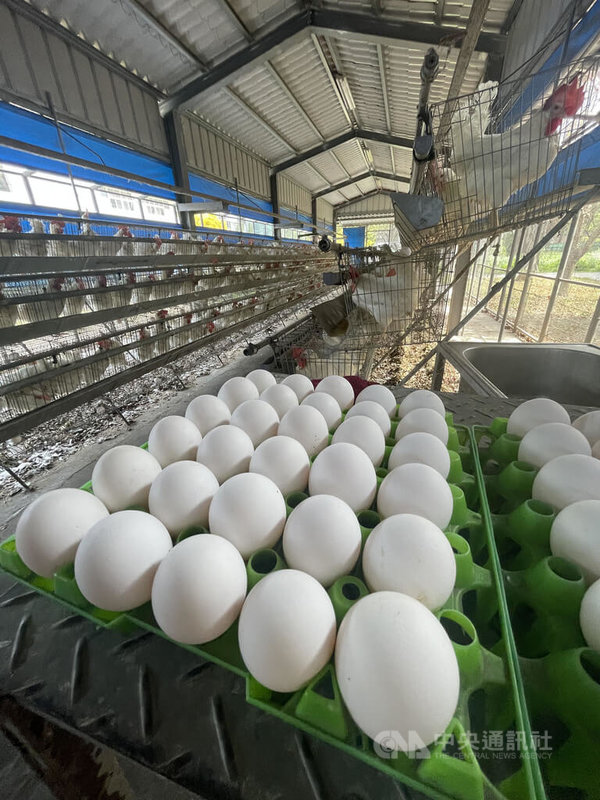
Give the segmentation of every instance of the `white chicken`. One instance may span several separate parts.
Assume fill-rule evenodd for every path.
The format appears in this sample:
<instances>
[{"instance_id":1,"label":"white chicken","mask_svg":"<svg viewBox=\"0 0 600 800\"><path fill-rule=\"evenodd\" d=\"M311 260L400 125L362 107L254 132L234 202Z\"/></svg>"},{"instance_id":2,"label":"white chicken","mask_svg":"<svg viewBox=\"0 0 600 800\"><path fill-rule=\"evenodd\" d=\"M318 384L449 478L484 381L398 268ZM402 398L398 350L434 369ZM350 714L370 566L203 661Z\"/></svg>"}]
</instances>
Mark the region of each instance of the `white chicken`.
<instances>
[{"instance_id":1,"label":"white chicken","mask_svg":"<svg viewBox=\"0 0 600 800\"><path fill-rule=\"evenodd\" d=\"M66 298L63 311L64 316L68 316L81 314L85 312L86 302L86 295L75 295ZM84 291L86 287L82 277L67 277L63 286L64 291Z\"/></svg>"},{"instance_id":2,"label":"white chicken","mask_svg":"<svg viewBox=\"0 0 600 800\"><path fill-rule=\"evenodd\" d=\"M47 246L46 251L48 256L65 258L69 256L70 252L69 244L69 240L61 241L57 238L52 240L48 240L46 244ZM50 223L50 234L57 237L64 236L65 222L59 220L55 220ZM38 219L34 222L40 222Z\"/></svg>"},{"instance_id":3,"label":"white chicken","mask_svg":"<svg viewBox=\"0 0 600 800\"><path fill-rule=\"evenodd\" d=\"M168 312L165 308L156 312L156 317L157 321L156 326L156 332L158 336L169 331L171 326L167 320ZM171 344L171 338L169 335L165 335L157 340L156 345L156 351L159 356L166 353L170 350Z\"/></svg>"},{"instance_id":4,"label":"white chicken","mask_svg":"<svg viewBox=\"0 0 600 800\"><path fill-rule=\"evenodd\" d=\"M125 225L120 225L114 235L114 238L120 238L123 240L116 254L119 257L124 257L133 256L135 253L135 244L132 240L133 236L129 227Z\"/></svg>"},{"instance_id":5,"label":"white chicken","mask_svg":"<svg viewBox=\"0 0 600 800\"><path fill-rule=\"evenodd\" d=\"M47 253L47 243L44 238L33 238L27 241L27 250L25 254L34 257L45 257ZM45 231L43 223L40 219L31 219L31 229L29 232L30 235L41 236L45 236Z\"/></svg>"},{"instance_id":6,"label":"white chicken","mask_svg":"<svg viewBox=\"0 0 600 800\"><path fill-rule=\"evenodd\" d=\"M142 326L139 331L138 336L140 343L136 350L137 355L141 362L151 359L154 353L156 344L147 326Z\"/></svg>"},{"instance_id":7,"label":"white chicken","mask_svg":"<svg viewBox=\"0 0 600 800\"><path fill-rule=\"evenodd\" d=\"M572 80L559 86L538 110L534 110L527 121L501 133L486 134L484 130L488 127L491 91L488 83L483 92L484 109L480 106L470 109L465 106L459 107L451 122L452 151L451 166L459 181L459 194L471 202L470 215L502 208L514 192L538 179L546 172L558 154L559 148L558 132L563 119L575 116L584 99L584 89L579 84L579 76L575 76Z\"/></svg>"},{"instance_id":8,"label":"white chicken","mask_svg":"<svg viewBox=\"0 0 600 800\"><path fill-rule=\"evenodd\" d=\"M192 312L188 312L183 315L183 323L177 332L174 338L174 343L177 348L185 345L192 341L194 333L192 328L190 327L192 322L193 314Z\"/></svg>"},{"instance_id":9,"label":"white chicken","mask_svg":"<svg viewBox=\"0 0 600 800\"><path fill-rule=\"evenodd\" d=\"M52 299L42 300L35 302L25 303L19 306L19 315L22 320L27 323L39 322L51 319L60 316L63 311L65 304L65 298L56 295L62 291L65 278L61 277L55 277L42 282L36 282L34 294L47 295L55 295Z\"/></svg>"},{"instance_id":10,"label":"white chicken","mask_svg":"<svg viewBox=\"0 0 600 800\"><path fill-rule=\"evenodd\" d=\"M4 291L5 288L3 284L0 284L0 328L11 327L16 324L19 313L19 307L15 304L2 305L2 301L6 301L9 300Z\"/></svg>"}]
</instances>

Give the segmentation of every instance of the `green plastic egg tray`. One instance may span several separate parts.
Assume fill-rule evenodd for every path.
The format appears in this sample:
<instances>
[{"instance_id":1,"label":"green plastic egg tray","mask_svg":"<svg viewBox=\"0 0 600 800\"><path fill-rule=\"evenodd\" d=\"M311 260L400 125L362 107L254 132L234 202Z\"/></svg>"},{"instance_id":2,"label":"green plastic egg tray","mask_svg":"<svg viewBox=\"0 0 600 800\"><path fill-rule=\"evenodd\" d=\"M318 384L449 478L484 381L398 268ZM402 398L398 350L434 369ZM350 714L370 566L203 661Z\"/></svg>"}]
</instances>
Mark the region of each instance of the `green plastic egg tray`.
<instances>
[{"instance_id":1,"label":"green plastic egg tray","mask_svg":"<svg viewBox=\"0 0 600 800\"><path fill-rule=\"evenodd\" d=\"M493 532L481 514L481 484L474 475L478 468L472 431L454 425L448 414L451 469L448 477L454 500L453 516L446 532L455 554L457 570L455 588L445 607L436 613L452 640L460 671L461 689L456 714L443 736L415 759L402 753L384 754L354 724L342 702L333 664L329 663L304 689L288 695L277 694L258 684L246 671L237 643L237 622L217 640L201 646L177 644L246 678L246 701L357 757L370 766L392 776L426 796L443 800L535 800L536 791L532 741L523 712L516 671L511 655L508 616L491 554L494 550ZM50 580L32 574L16 553L14 538L0 544L0 567L19 580L99 625L127 633L142 628L168 639L157 626L149 603L128 613L109 612L90 606L76 585L72 564L61 568ZM339 623L352 604L369 592L361 574L360 563L352 574L338 579L328 591ZM253 553L247 564L249 589L268 572L286 567L280 542L274 549ZM380 519L374 506L357 514L364 542ZM386 464L395 440L387 439L385 459L377 472L379 485L387 473ZM286 498L288 513L308 495L298 491ZM201 528L183 530L177 540L206 532ZM519 749L506 752L505 742L519 741ZM90 482L81 488L91 492Z\"/></svg>"},{"instance_id":2,"label":"green plastic egg tray","mask_svg":"<svg viewBox=\"0 0 600 800\"><path fill-rule=\"evenodd\" d=\"M550 800L600 800L600 773L597 762L600 745L600 654L586 647L579 625L579 609L586 587L579 569L567 560L552 556L550 548L550 530L556 514L551 506L531 498L533 482L538 469L518 460L520 438L506 433L507 419L497 418L489 428L476 427L472 430L478 446L478 466L485 487L482 516L494 542L511 624L511 633L518 658L516 679L524 691L524 710L538 750L536 765L543 782L538 796Z\"/></svg>"}]
</instances>

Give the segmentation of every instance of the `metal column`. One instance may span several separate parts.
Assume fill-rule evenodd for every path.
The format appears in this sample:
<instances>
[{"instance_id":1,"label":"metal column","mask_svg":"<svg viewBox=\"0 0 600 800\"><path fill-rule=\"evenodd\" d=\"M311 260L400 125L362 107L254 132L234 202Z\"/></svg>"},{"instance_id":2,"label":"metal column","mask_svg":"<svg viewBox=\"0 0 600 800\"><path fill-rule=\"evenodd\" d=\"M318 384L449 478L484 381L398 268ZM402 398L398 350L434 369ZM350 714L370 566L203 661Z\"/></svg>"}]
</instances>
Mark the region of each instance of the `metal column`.
<instances>
[{"instance_id":1,"label":"metal column","mask_svg":"<svg viewBox=\"0 0 600 800\"><path fill-rule=\"evenodd\" d=\"M184 190L186 194L176 193L176 202L181 203L186 203L190 201L191 197L189 176L180 116L174 111L165 115L164 124L168 148L176 185ZM180 212L183 226L188 229L195 229L194 214L188 211Z\"/></svg>"},{"instance_id":2,"label":"metal column","mask_svg":"<svg viewBox=\"0 0 600 800\"><path fill-rule=\"evenodd\" d=\"M579 213L577 213L573 218L571 222L554 283L540 332L538 342L543 342L547 332L551 315L560 286L560 281L569 257L572 248L574 237L577 229Z\"/></svg>"},{"instance_id":3,"label":"metal column","mask_svg":"<svg viewBox=\"0 0 600 800\"><path fill-rule=\"evenodd\" d=\"M279 204L278 181L277 173L272 172L270 176L270 195L273 214L274 236L275 239L281 239L280 219L279 215L280 209Z\"/></svg>"}]
</instances>

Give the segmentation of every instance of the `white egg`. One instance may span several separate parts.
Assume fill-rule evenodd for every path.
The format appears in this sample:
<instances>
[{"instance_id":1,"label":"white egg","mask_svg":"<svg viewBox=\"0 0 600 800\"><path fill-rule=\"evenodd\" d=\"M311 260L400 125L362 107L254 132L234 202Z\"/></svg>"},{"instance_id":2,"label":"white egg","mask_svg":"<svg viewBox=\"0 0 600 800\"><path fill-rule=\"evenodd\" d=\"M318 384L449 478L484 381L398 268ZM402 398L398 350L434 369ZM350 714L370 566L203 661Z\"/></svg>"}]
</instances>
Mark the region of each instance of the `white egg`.
<instances>
[{"instance_id":1,"label":"white egg","mask_svg":"<svg viewBox=\"0 0 600 800\"><path fill-rule=\"evenodd\" d=\"M352 407L347 411L346 419L356 416L365 416L369 417L377 423L381 429L384 437L389 437L391 429L391 420L384 407L374 401L364 400Z\"/></svg>"},{"instance_id":2,"label":"white egg","mask_svg":"<svg viewBox=\"0 0 600 800\"><path fill-rule=\"evenodd\" d=\"M365 452L355 445L346 443L331 444L318 455L312 465L309 477L309 494L314 495L324 494L336 496L347 503L356 512L370 508L377 490L377 479L373 463Z\"/></svg>"},{"instance_id":3,"label":"white egg","mask_svg":"<svg viewBox=\"0 0 600 800\"><path fill-rule=\"evenodd\" d=\"M247 574L243 558L232 544L221 537L208 534L190 536L177 544L164 558L157 570L152 587L152 609L158 625L173 640L189 644L200 644L213 640L225 632L239 616L247 592Z\"/></svg>"},{"instance_id":4,"label":"white egg","mask_svg":"<svg viewBox=\"0 0 600 800\"><path fill-rule=\"evenodd\" d=\"M544 423L555 422L570 424L570 417L566 410L557 402L548 398L534 398L521 403L510 415L507 425L507 433L519 436L523 436L533 428Z\"/></svg>"},{"instance_id":5,"label":"white egg","mask_svg":"<svg viewBox=\"0 0 600 800\"><path fill-rule=\"evenodd\" d=\"M294 374L286 377L280 384L291 388L296 394L299 403L309 395L314 392L314 386L311 380L307 376L300 374Z\"/></svg>"},{"instance_id":6,"label":"white egg","mask_svg":"<svg viewBox=\"0 0 600 800\"><path fill-rule=\"evenodd\" d=\"M349 506L337 497L329 495L316 495L305 500L294 508L287 520L283 536L283 548L285 561L291 568L300 570L311 575L327 588L338 578L349 573L354 567L359 557L361 545L361 532L357 517Z\"/></svg>"},{"instance_id":7,"label":"white egg","mask_svg":"<svg viewBox=\"0 0 600 800\"><path fill-rule=\"evenodd\" d=\"M254 451L254 447L248 434L240 428L230 425L222 425L208 432L204 437L197 450L196 460L210 469L220 484L237 474L248 471L251 457Z\"/></svg>"},{"instance_id":8,"label":"white egg","mask_svg":"<svg viewBox=\"0 0 600 800\"><path fill-rule=\"evenodd\" d=\"M450 542L439 527L427 519L413 514L397 514L384 520L372 530L365 544L362 560L363 571L366 583L372 592L388 590L402 593L415 598L432 611L441 608L451 595L456 577L456 563Z\"/></svg>"},{"instance_id":9,"label":"white egg","mask_svg":"<svg viewBox=\"0 0 600 800\"><path fill-rule=\"evenodd\" d=\"M557 515L552 524L550 535L550 547L553 555L565 558L579 567L588 584L600 578L600 500L583 500L567 506Z\"/></svg>"},{"instance_id":10,"label":"white egg","mask_svg":"<svg viewBox=\"0 0 600 800\"><path fill-rule=\"evenodd\" d=\"M144 449L129 445L119 445L108 450L100 456L93 469L91 481L93 493L103 502L111 513L126 509L132 506L147 506L150 487L154 479L161 472L161 466L157 459Z\"/></svg>"},{"instance_id":11,"label":"white egg","mask_svg":"<svg viewBox=\"0 0 600 800\"><path fill-rule=\"evenodd\" d=\"M267 438L276 435L279 425L279 418L275 409L265 401L258 399L244 401L233 412L231 418L231 426L239 427L247 433L252 441L254 447L256 447Z\"/></svg>"},{"instance_id":12,"label":"white egg","mask_svg":"<svg viewBox=\"0 0 600 800\"><path fill-rule=\"evenodd\" d=\"M211 501L219 486L218 480L207 467L194 461L180 461L165 467L152 483L149 495L149 512L162 522L173 537L189 526L199 526L206 527L208 523L208 514Z\"/></svg>"},{"instance_id":13,"label":"white egg","mask_svg":"<svg viewBox=\"0 0 600 800\"><path fill-rule=\"evenodd\" d=\"M276 380L272 373L264 369L257 369L250 372L246 377L255 384L259 392L259 394L266 390L268 387L276 384Z\"/></svg>"},{"instance_id":14,"label":"white egg","mask_svg":"<svg viewBox=\"0 0 600 800\"><path fill-rule=\"evenodd\" d=\"M321 379L316 388L316 392L324 392L333 396L338 402L342 410L347 410L354 404L354 391L352 386L348 380L343 377L336 375L331 375Z\"/></svg>"},{"instance_id":15,"label":"white egg","mask_svg":"<svg viewBox=\"0 0 600 800\"><path fill-rule=\"evenodd\" d=\"M236 376L226 381L219 390L217 396L220 399L226 404L232 413L241 403L253 399L258 399L259 395L258 389L252 381L240 376Z\"/></svg>"},{"instance_id":16,"label":"white egg","mask_svg":"<svg viewBox=\"0 0 600 800\"><path fill-rule=\"evenodd\" d=\"M445 731L453 717L458 701L460 683L458 665L452 644L441 623L424 605L413 598L397 592L375 592L358 600L346 614L339 629L335 651L336 674L342 696L351 716L360 729L388 750L413 751L430 744Z\"/></svg>"},{"instance_id":17,"label":"white egg","mask_svg":"<svg viewBox=\"0 0 600 800\"><path fill-rule=\"evenodd\" d=\"M600 459L600 439L593 445L592 450L592 456L597 459Z\"/></svg>"},{"instance_id":18,"label":"white egg","mask_svg":"<svg viewBox=\"0 0 600 800\"><path fill-rule=\"evenodd\" d=\"M444 417L435 410L431 408L419 408L407 412L399 422L396 429L395 438L397 442L406 435L416 432L424 432L429 433L435 436L446 446L449 436L448 426Z\"/></svg>"},{"instance_id":19,"label":"white egg","mask_svg":"<svg viewBox=\"0 0 600 800\"><path fill-rule=\"evenodd\" d=\"M449 485L436 470L426 464L410 463L395 468L384 478L379 489L377 500L377 511L385 518L398 514L414 514L426 518L443 530L449 524L453 509L453 498Z\"/></svg>"},{"instance_id":20,"label":"white egg","mask_svg":"<svg viewBox=\"0 0 600 800\"><path fill-rule=\"evenodd\" d=\"M241 655L249 672L262 685L276 692L293 692L305 686L328 662L333 652L336 635L336 622L333 606L325 589L311 576L296 570L285 569L268 574L257 583L247 596L240 615L238 637Z\"/></svg>"},{"instance_id":21,"label":"white egg","mask_svg":"<svg viewBox=\"0 0 600 800\"><path fill-rule=\"evenodd\" d=\"M270 404L276 411L280 420L291 409L297 407L299 403L297 395L290 386L285 386L281 384L277 384L268 388L260 395L260 399Z\"/></svg>"},{"instance_id":22,"label":"white egg","mask_svg":"<svg viewBox=\"0 0 600 800\"><path fill-rule=\"evenodd\" d=\"M355 402L357 404L366 400L373 401L384 407L389 416L393 417L396 411L397 401L391 390L381 385L375 384L365 387L358 395Z\"/></svg>"},{"instance_id":23,"label":"white egg","mask_svg":"<svg viewBox=\"0 0 600 800\"><path fill-rule=\"evenodd\" d=\"M376 468L380 465L385 454L385 439L380 427L373 419L367 416L347 417L337 429L332 437L332 444L349 443L357 446L367 454Z\"/></svg>"},{"instance_id":24,"label":"white egg","mask_svg":"<svg viewBox=\"0 0 600 800\"><path fill-rule=\"evenodd\" d=\"M286 514L286 507L284 498L276 484L265 476L254 473L234 475L222 485L213 497L209 513L209 526L210 532L228 539L238 550L245 560L257 550L274 546L281 536L285 524Z\"/></svg>"},{"instance_id":25,"label":"white egg","mask_svg":"<svg viewBox=\"0 0 600 800\"><path fill-rule=\"evenodd\" d=\"M194 459L202 436L198 428L193 421L184 417L172 415L162 418L151 429L148 439L148 450L158 461L164 467L177 461Z\"/></svg>"},{"instance_id":26,"label":"white egg","mask_svg":"<svg viewBox=\"0 0 600 800\"><path fill-rule=\"evenodd\" d=\"M50 578L59 567L73 562L79 543L90 528L98 521L108 516L108 509L99 499L89 492L73 488L62 488L47 492L32 502L23 512L17 522L15 540L17 553L29 569L41 576Z\"/></svg>"},{"instance_id":27,"label":"white egg","mask_svg":"<svg viewBox=\"0 0 600 800\"><path fill-rule=\"evenodd\" d=\"M580 611L580 626L585 640L589 647L600 652L600 580L597 580L588 588L582 600Z\"/></svg>"},{"instance_id":28,"label":"white egg","mask_svg":"<svg viewBox=\"0 0 600 800\"><path fill-rule=\"evenodd\" d=\"M584 435L570 425L555 422L542 424L531 429L524 436L519 445L518 459L539 468L557 456L573 453L578 453L584 455L591 455L591 449L589 443Z\"/></svg>"},{"instance_id":29,"label":"white egg","mask_svg":"<svg viewBox=\"0 0 600 800\"><path fill-rule=\"evenodd\" d=\"M153 580L158 565L172 548L172 541L168 531L158 519L142 511L119 511L97 522L88 532L81 542L75 556L74 571L76 582L84 597L95 606L110 611L125 611L133 609L150 600Z\"/></svg>"},{"instance_id":30,"label":"white egg","mask_svg":"<svg viewBox=\"0 0 600 800\"><path fill-rule=\"evenodd\" d=\"M197 396L188 405L185 414L186 418L191 420L198 428L203 436L218 426L229 424L231 413L224 401L213 395L206 395Z\"/></svg>"},{"instance_id":31,"label":"white egg","mask_svg":"<svg viewBox=\"0 0 600 800\"><path fill-rule=\"evenodd\" d=\"M436 470L443 478L447 478L450 470L450 456L447 448L439 438L430 433L419 431L403 436L394 446L388 459L388 469L391 470L406 463L421 463L426 464Z\"/></svg>"},{"instance_id":32,"label":"white egg","mask_svg":"<svg viewBox=\"0 0 600 800\"><path fill-rule=\"evenodd\" d=\"M313 392L302 401L301 405L308 405L314 407L324 416L329 430L334 431L342 421L342 412L338 402L333 396L323 392Z\"/></svg>"},{"instance_id":33,"label":"white egg","mask_svg":"<svg viewBox=\"0 0 600 800\"><path fill-rule=\"evenodd\" d=\"M310 468L310 461L307 453L301 443L291 437L278 435L266 440L260 444L250 459L249 471L263 475L272 480L278 487L285 497L295 491L302 491L307 487Z\"/></svg>"},{"instance_id":34,"label":"white egg","mask_svg":"<svg viewBox=\"0 0 600 800\"><path fill-rule=\"evenodd\" d=\"M600 461L590 456L575 454L568 454L556 458L546 463L540 470L534 480L532 490L532 498L548 503L558 510L578 501L593 499L600 500Z\"/></svg>"},{"instance_id":35,"label":"white egg","mask_svg":"<svg viewBox=\"0 0 600 800\"><path fill-rule=\"evenodd\" d=\"M595 445L600 439L600 410L595 410L580 416L572 423L574 428L580 431L587 439L591 445Z\"/></svg>"},{"instance_id":36,"label":"white egg","mask_svg":"<svg viewBox=\"0 0 600 800\"><path fill-rule=\"evenodd\" d=\"M292 409L285 414L278 427L278 434L291 437L300 442L310 457L317 454L327 446L329 434L328 427L324 417L317 409L307 405L303 405Z\"/></svg>"},{"instance_id":37,"label":"white egg","mask_svg":"<svg viewBox=\"0 0 600 800\"><path fill-rule=\"evenodd\" d=\"M415 409L432 409L445 418L445 408L443 402L440 397L433 392L428 390L421 389L413 391L403 399L400 403L398 411L398 416L402 418Z\"/></svg>"}]
</instances>

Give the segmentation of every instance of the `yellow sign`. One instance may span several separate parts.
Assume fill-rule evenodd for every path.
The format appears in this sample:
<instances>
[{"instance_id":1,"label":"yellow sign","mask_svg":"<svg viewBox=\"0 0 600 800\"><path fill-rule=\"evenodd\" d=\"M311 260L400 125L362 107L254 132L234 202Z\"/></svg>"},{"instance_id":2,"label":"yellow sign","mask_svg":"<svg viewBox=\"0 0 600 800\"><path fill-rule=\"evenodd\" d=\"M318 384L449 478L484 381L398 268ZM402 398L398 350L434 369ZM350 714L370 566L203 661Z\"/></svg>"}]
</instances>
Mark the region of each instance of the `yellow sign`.
<instances>
[{"instance_id":1,"label":"yellow sign","mask_svg":"<svg viewBox=\"0 0 600 800\"><path fill-rule=\"evenodd\" d=\"M207 228L222 230L224 229L224 225L222 216L210 213L195 214L195 221L197 226Z\"/></svg>"}]
</instances>

